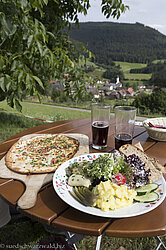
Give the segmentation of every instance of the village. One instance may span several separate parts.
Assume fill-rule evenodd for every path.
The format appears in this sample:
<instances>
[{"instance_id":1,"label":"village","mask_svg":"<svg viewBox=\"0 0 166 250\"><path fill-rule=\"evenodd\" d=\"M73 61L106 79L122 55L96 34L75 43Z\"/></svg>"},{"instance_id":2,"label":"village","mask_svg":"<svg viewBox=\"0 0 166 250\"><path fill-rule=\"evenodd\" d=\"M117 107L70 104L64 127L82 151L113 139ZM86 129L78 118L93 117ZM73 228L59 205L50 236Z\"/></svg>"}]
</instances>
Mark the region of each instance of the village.
<instances>
[{"instance_id":1,"label":"village","mask_svg":"<svg viewBox=\"0 0 166 250\"><path fill-rule=\"evenodd\" d=\"M111 100L115 99L132 98L144 92L151 93L153 92L154 86L152 86L138 85L137 89L135 92L132 87L127 87L129 88L124 87L122 81L121 83L120 79L118 75L114 82L107 80L97 80L95 85L90 85L89 83L85 83L86 90L88 94L92 94L93 95L95 100L99 99L101 95L106 97ZM52 84L53 90L54 88L61 91L65 90L64 89L64 86L65 84L59 81L58 81L53 80L49 82ZM69 79L69 75L65 73L64 77Z\"/></svg>"},{"instance_id":2,"label":"village","mask_svg":"<svg viewBox=\"0 0 166 250\"><path fill-rule=\"evenodd\" d=\"M97 84L98 88L87 85L86 86L87 92L89 93L93 93L95 99L98 99L101 94L112 100L113 99L117 99L133 97L138 95L139 94L144 92L145 91L151 93L152 93L153 89L153 87L151 86L140 85L138 86L138 90L135 92L132 87L128 87L127 89L123 87L123 83L120 81L119 77L117 77L115 82L112 82L108 80L106 81L97 81Z\"/></svg>"}]
</instances>

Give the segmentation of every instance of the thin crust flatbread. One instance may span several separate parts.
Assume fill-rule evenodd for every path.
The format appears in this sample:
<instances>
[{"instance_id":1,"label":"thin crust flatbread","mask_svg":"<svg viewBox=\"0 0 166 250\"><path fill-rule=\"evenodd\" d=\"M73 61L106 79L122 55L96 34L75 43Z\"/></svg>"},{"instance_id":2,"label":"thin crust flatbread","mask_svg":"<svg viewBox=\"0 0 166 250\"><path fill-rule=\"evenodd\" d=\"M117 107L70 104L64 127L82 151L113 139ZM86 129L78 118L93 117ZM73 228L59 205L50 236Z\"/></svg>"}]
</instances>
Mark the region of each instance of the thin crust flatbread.
<instances>
[{"instance_id":1,"label":"thin crust flatbread","mask_svg":"<svg viewBox=\"0 0 166 250\"><path fill-rule=\"evenodd\" d=\"M7 167L16 172L24 174L39 173L46 173L53 172L64 162L71 158L75 155L79 148L79 143L76 139L69 137L65 135L57 134L45 134L41 135L37 135L28 139L20 140L13 145L8 152L5 159Z\"/></svg>"}]
</instances>

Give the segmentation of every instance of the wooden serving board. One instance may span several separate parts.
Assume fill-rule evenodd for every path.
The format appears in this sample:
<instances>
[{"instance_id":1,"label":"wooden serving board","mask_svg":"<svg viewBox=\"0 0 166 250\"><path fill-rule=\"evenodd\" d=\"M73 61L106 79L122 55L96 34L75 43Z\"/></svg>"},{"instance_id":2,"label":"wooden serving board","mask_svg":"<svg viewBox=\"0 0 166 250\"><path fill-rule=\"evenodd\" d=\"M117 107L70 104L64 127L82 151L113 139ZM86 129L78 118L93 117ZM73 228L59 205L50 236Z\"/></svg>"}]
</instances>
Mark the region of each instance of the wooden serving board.
<instances>
[{"instance_id":1,"label":"wooden serving board","mask_svg":"<svg viewBox=\"0 0 166 250\"><path fill-rule=\"evenodd\" d=\"M26 188L25 191L18 201L17 204L21 209L28 209L34 206L36 202L38 192L42 186L52 181L53 175L55 173L41 174L29 174L31 175L17 173L9 169L5 164L5 158L4 156L0 162L0 178L7 178L14 179L22 181L25 185ZM89 140L88 136L81 134L64 134L78 140L80 144L79 146L79 150L77 152L74 156L74 157L85 154L89 153ZM24 139L29 138L36 135L37 134L30 134L32 135L25 136L20 138L20 140Z\"/></svg>"}]
</instances>

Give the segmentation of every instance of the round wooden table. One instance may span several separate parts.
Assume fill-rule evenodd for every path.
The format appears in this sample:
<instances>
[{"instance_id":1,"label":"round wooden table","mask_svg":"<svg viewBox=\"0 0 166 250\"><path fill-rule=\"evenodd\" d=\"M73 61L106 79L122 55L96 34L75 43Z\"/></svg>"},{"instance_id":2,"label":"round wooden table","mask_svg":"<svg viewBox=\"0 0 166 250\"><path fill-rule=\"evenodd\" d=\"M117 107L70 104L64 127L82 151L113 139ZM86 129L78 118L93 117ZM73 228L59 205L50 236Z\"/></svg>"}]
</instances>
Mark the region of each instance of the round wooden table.
<instances>
[{"instance_id":1,"label":"round wooden table","mask_svg":"<svg viewBox=\"0 0 166 250\"><path fill-rule=\"evenodd\" d=\"M29 209L21 209L17 207L17 200L21 197L25 190L25 187L23 183L15 179L1 178L0 181L0 195L12 206L18 209L20 213L22 213L36 221L57 227L57 228L78 234L98 236L98 241L96 249L99 249L101 237L104 234L108 236L121 237L148 237L164 235L166 232L166 198L164 201L159 207L145 214L133 217L116 219L99 217L84 213L71 207L60 199L55 192L51 182L41 188L37 196L37 200L35 206ZM90 119L78 119L74 120L59 121L51 123L47 123L21 132L12 137L0 145L0 157L3 158L10 147L22 136L34 133L80 133L88 136L91 145L91 128ZM135 126L135 130L133 144L134 144L140 141L144 149L149 156L157 158L161 164L166 164L166 142L158 142L150 139L147 133L143 127ZM114 120L111 119L108 140L108 146L103 152L111 152L114 148ZM93 149L89 145L89 152L98 152Z\"/></svg>"}]
</instances>

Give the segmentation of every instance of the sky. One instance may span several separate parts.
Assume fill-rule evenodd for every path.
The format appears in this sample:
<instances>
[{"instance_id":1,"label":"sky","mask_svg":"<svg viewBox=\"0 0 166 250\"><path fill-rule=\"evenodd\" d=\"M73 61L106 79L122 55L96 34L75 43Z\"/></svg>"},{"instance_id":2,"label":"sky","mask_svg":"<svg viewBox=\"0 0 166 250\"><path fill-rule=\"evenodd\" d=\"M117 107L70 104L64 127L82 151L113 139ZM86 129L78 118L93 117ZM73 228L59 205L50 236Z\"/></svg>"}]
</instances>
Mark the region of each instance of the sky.
<instances>
[{"instance_id":1,"label":"sky","mask_svg":"<svg viewBox=\"0 0 166 250\"><path fill-rule=\"evenodd\" d=\"M101 0L90 0L91 7L90 8L87 15L85 16L83 15L79 15L79 21L82 22L86 22L91 21L96 22L105 21L110 22L129 23L133 23L138 22L150 27L151 27L157 30L163 34L166 35L166 0L122 0L125 4L129 5L130 9L128 10L123 14L122 13L120 19L115 19L111 17L108 19L105 18L101 11Z\"/></svg>"}]
</instances>

